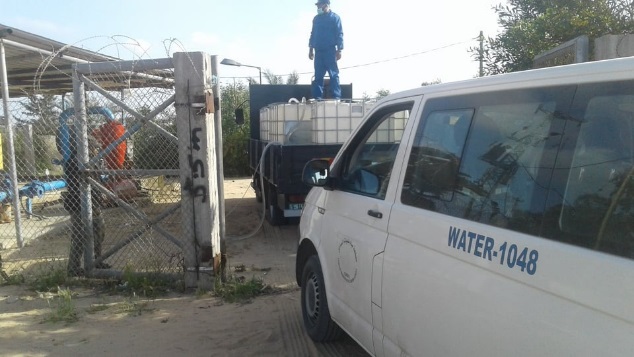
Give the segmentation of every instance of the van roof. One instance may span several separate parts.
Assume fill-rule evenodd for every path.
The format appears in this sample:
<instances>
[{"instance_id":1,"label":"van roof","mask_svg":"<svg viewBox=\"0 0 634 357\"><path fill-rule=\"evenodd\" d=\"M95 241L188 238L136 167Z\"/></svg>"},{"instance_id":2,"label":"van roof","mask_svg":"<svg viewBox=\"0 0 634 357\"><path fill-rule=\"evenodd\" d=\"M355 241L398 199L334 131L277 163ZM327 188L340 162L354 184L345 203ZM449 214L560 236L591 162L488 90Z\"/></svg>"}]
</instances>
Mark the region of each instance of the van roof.
<instances>
[{"instance_id":1,"label":"van roof","mask_svg":"<svg viewBox=\"0 0 634 357\"><path fill-rule=\"evenodd\" d=\"M634 57L622 58L590 62L515 72L484 77L461 81L431 85L404 91L388 96L386 100L402 97L439 93L451 91L457 94L471 91L474 87L481 91L494 90L509 88L519 89L540 86L551 86L621 80L634 79Z\"/></svg>"}]
</instances>

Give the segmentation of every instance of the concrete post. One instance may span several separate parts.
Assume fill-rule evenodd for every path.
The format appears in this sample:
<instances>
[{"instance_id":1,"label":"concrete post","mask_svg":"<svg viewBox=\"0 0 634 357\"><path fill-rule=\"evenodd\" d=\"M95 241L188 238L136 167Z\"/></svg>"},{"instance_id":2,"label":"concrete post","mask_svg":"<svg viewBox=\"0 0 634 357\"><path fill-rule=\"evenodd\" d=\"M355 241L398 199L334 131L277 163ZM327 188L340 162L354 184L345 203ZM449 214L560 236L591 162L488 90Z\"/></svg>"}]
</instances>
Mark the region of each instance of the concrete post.
<instances>
[{"instance_id":1,"label":"concrete post","mask_svg":"<svg viewBox=\"0 0 634 357\"><path fill-rule=\"evenodd\" d=\"M605 35L594 40L594 56L593 60L597 61L600 60L610 59L624 57L634 56L634 34L621 34L617 35Z\"/></svg>"},{"instance_id":2,"label":"concrete post","mask_svg":"<svg viewBox=\"0 0 634 357\"><path fill-rule=\"evenodd\" d=\"M211 288L214 261L220 259L220 214L222 214L219 202L223 198L218 195L219 175L217 161L222 152L217 152L216 143L222 139L216 136L215 123L215 108L212 78L213 78L211 56L201 52L192 52L188 53L175 53L173 59L175 74L175 104L177 119L177 132L179 140L179 153L183 234L183 246L185 269L185 283L187 287Z\"/></svg>"}]
</instances>

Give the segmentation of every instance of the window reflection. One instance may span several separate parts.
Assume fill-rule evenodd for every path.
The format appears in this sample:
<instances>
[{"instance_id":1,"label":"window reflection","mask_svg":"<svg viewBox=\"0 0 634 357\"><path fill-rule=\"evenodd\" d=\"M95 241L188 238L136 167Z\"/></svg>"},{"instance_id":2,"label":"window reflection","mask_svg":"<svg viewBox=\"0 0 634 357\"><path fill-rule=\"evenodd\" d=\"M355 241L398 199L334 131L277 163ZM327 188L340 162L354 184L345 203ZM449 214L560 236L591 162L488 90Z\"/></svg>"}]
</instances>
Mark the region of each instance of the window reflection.
<instances>
[{"instance_id":1,"label":"window reflection","mask_svg":"<svg viewBox=\"0 0 634 357\"><path fill-rule=\"evenodd\" d=\"M405 125L412 107L412 103L406 103L375 113L366 123L372 127L364 134L362 130L359 135L364 135L363 141L358 145L353 147L354 151L349 154L350 159L345 164L345 168L340 181L340 188L345 191L381 199L385 198L394 162L403 133Z\"/></svg>"}]
</instances>

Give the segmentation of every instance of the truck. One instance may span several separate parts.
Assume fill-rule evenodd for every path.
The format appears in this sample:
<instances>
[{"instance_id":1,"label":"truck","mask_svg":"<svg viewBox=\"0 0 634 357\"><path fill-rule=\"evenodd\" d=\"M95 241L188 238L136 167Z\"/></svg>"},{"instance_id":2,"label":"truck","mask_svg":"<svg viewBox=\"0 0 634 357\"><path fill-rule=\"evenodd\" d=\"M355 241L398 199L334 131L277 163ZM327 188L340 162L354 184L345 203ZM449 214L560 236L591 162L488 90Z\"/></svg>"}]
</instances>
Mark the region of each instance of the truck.
<instances>
[{"instance_id":1,"label":"truck","mask_svg":"<svg viewBox=\"0 0 634 357\"><path fill-rule=\"evenodd\" d=\"M255 192L258 202L264 201L267 221L272 225L276 226L298 221L302 211L305 198L311 188L302 182L302 171L306 162L316 158L334 158L342 144L370 106L367 102L348 99L337 101L332 100L310 101L311 89L310 85L263 85L251 84L249 88L250 114L250 136L248 145L249 165L254 174L251 185ZM352 84L342 85L342 98L352 98Z\"/></svg>"}]
</instances>

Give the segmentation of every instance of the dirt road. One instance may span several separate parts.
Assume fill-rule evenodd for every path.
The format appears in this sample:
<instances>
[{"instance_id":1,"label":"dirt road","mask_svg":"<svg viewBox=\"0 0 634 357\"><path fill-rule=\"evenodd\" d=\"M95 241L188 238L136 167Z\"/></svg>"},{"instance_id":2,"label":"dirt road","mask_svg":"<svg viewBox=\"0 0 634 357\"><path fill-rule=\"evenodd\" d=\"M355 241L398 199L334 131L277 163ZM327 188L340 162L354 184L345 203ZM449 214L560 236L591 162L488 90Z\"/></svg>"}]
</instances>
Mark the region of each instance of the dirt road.
<instances>
[{"instance_id":1,"label":"dirt road","mask_svg":"<svg viewBox=\"0 0 634 357\"><path fill-rule=\"evenodd\" d=\"M78 321L70 323L58 322L44 322L57 305L57 300L47 295L31 291L19 286L0 286L0 356L55 356L86 355L141 356L368 356L349 336L333 344L314 344L304 332L299 302L300 292L295 282L294 272L295 250L297 243L297 226L272 227L265 223L256 235L250 238L237 238L256 228L259 222L258 206L246 180L228 180L225 184L225 192L227 213L227 241L228 263L233 274L249 279L254 276L263 278L264 282L278 289L279 293L257 297L248 304L230 304L208 294L173 294L152 300L100 293L93 289L73 288L73 302L78 313Z\"/></svg>"}]
</instances>

